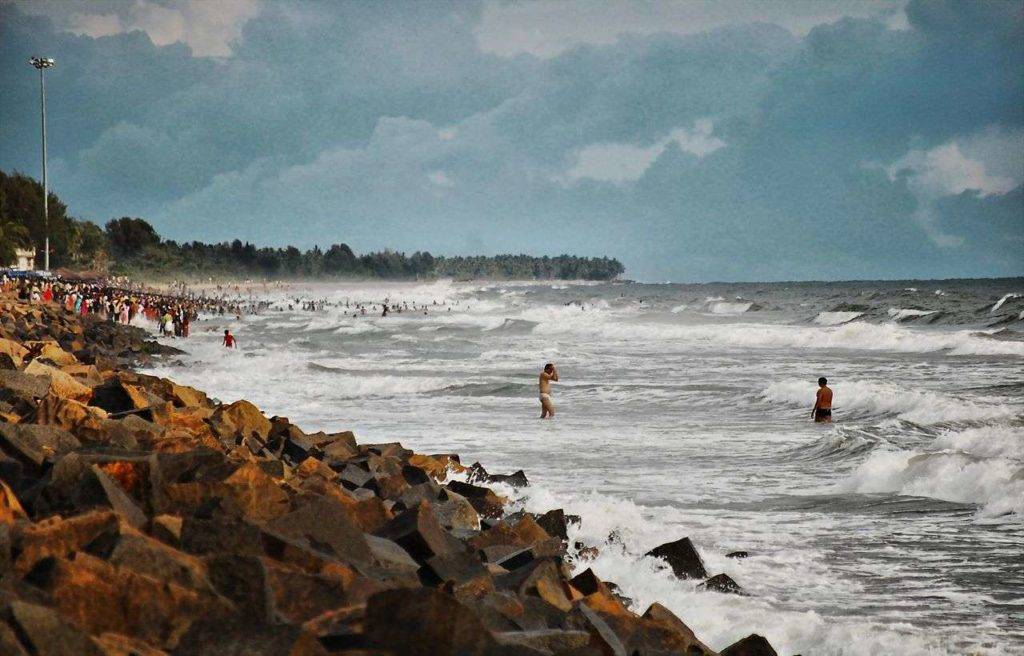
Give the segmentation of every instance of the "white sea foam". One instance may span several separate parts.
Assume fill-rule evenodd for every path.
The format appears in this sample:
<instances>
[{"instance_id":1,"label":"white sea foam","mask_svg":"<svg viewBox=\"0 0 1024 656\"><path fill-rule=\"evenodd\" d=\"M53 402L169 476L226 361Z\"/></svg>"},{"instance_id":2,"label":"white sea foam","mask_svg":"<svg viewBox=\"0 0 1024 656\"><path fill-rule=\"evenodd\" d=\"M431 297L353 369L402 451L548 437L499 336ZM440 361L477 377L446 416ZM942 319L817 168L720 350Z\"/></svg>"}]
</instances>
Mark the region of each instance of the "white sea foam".
<instances>
[{"instance_id":1,"label":"white sea foam","mask_svg":"<svg viewBox=\"0 0 1024 656\"><path fill-rule=\"evenodd\" d=\"M847 311L822 311L814 318L814 323L821 325L829 326L840 325L854 320L862 316L863 312Z\"/></svg>"},{"instance_id":2,"label":"white sea foam","mask_svg":"<svg viewBox=\"0 0 1024 656\"><path fill-rule=\"evenodd\" d=\"M945 637L914 635L910 624L891 624L848 618L827 617L813 611L795 610L769 590L795 590L794 581L799 581L799 597L838 598L861 593L857 586L837 580L826 553L809 551L798 535L780 541L771 517L747 517L744 521L764 524L756 530L772 537L773 549L741 561L726 559L720 547L693 533L693 513L673 508L646 508L617 497L586 490L556 493L535 484L521 490L498 485L500 492L514 499L517 505L532 512L543 512L555 506L583 516L582 524L569 526L569 541L600 546L597 558L576 562L575 573L590 566L601 579L617 582L624 594L634 600L631 609L641 614L653 601L665 605L690 626L701 641L719 650L753 632L764 635L780 654L802 653L829 656L875 656L879 654L899 654L903 656L932 656L959 652ZM710 573L726 572L754 594L745 597L702 591L695 581L678 580L660 560L643 555L651 547L687 534L692 536ZM718 534L730 532L719 519L707 517L708 528ZM999 646L973 649L972 654L1000 655L1008 653ZM613 532L617 539L611 545L605 542Z\"/></svg>"},{"instance_id":3,"label":"white sea foam","mask_svg":"<svg viewBox=\"0 0 1024 656\"><path fill-rule=\"evenodd\" d=\"M688 304L684 303L675 306L671 309L671 313L676 314L684 311L688 308Z\"/></svg>"},{"instance_id":4,"label":"white sea foam","mask_svg":"<svg viewBox=\"0 0 1024 656\"><path fill-rule=\"evenodd\" d=\"M602 292L576 287L569 293L586 306L560 304L568 295L541 285L494 284L482 299L471 284L380 284L317 291L315 297L411 300L408 293L461 301L451 311L353 319L337 309L293 315L299 326L314 321L325 329L299 334L297 326L267 326L292 317L197 322L194 338L171 342L187 349L198 366L176 367L168 362L150 371L204 388L226 401L247 397L269 413L287 415L306 430L355 430L361 442L398 440L420 452L459 452L467 462L478 459L495 472L524 467L533 485L520 491L532 511L562 507L585 518L569 535L601 546L597 561L577 564L619 583L641 613L653 600L665 603L717 650L753 631L767 636L780 654L869 655L1002 654L1019 647L1019 623L1005 611L1013 572L993 553L1013 548L1015 499L1021 499L1019 403L1012 391L977 389L988 381L1002 380L1024 354L1024 343L985 338L969 331L873 323L878 306L868 316L835 326L807 322L820 309L840 302L875 303L825 290L795 311L718 316L705 311L704 291L671 291L638 305L628 286ZM650 547L686 535L693 537L711 573L726 572L752 594L749 598L705 592L643 555ZM926 496L979 504L979 514L931 512L934 503L897 500L923 512L884 514L858 507L860 490ZM823 364L834 373L838 424L826 428L807 421L816 383L794 378ZM554 422L536 422L536 366L548 360L557 362L564 378L555 391L560 416ZM828 458L780 458L824 436L842 433L858 445ZM978 545L965 567L988 568L970 583L921 569L921 563L958 563L967 543ZM722 294L734 303L745 297L787 308L769 289ZM220 347L215 329L229 326L241 337L237 353ZM335 333L345 325L370 326L395 340ZM736 548L752 552L741 562L723 556ZM894 530L911 539L886 545ZM837 558L836 549L853 542L859 546ZM664 311L688 301L690 313ZM957 361L948 355L999 355ZM612 546L603 543L613 529L621 538ZM507 319L540 322L532 330ZM759 401L746 389L765 390ZM883 591L869 583L892 581ZM900 388L879 381L900 380Z\"/></svg>"},{"instance_id":5,"label":"white sea foam","mask_svg":"<svg viewBox=\"0 0 1024 656\"><path fill-rule=\"evenodd\" d=\"M1024 462L1024 428L1012 426L985 426L956 430L946 431L937 436L930 448L937 451L945 450L962 452L976 457L989 458L999 457L1019 460Z\"/></svg>"},{"instance_id":6,"label":"white sea foam","mask_svg":"<svg viewBox=\"0 0 1024 656\"><path fill-rule=\"evenodd\" d=\"M927 311L912 309L889 308L888 315L895 321L902 321L906 319L920 317L935 314L936 311Z\"/></svg>"},{"instance_id":7,"label":"white sea foam","mask_svg":"<svg viewBox=\"0 0 1024 656\"><path fill-rule=\"evenodd\" d=\"M911 389L890 383L853 380L849 381L833 380L830 385L834 391L833 406L837 415L844 413L851 415L887 415L924 425L932 424L1012 418L1021 409L997 403L980 403L966 400L947 394L929 390ZM813 404L816 387L813 380L788 380L772 383L762 393L762 398L768 401L801 407L809 407Z\"/></svg>"},{"instance_id":8,"label":"white sea foam","mask_svg":"<svg viewBox=\"0 0 1024 656\"><path fill-rule=\"evenodd\" d=\"M577 311L575 320L565 315L558 321L542 321L535 331L539 333L554 333L571 332L603 339L636 340L663 340L692 347L730 346L740 348L846 349L916 353L945 351L952 355L1003 355L1024 356L1024 342L994 340L983 337L984 331L955 330L929 330L910 328L894 324L874 324L855 320L838 326L808 326L741 323L708 325L702 324L635 323L622 321L620 317L609 317L608 321L595 320L594 316Z\"/></svg>"},{"instance_id":9,"label":"white sea foam","mask_svg":"<svg viewBox=\"0 0 1024 656\"><path fill-rule=\"evenodd\" d=\"M365 320L364 321L347 325L338 326L334 331L337 334L343 334L354 335L378 332L381 330L379 327Z\"/></svg>"},{"instance_id":10,"label":"white sea foam","mask_svg":"<svg viewBox=\"0 0 1024 656\"><path fill-rule=\"evenodd\" d=\"M956 502L979 504L986 515L999 515L1012 512L1024 517L1024 464L1019 459L998 457L973 457L962 451L925 452L901 450L883 450L872 453L851 475L849 479L839 486L841 490L865 493L892 492L906 495L921 496Z\"/></svg>"},{"instance_id":11,"label":"white sea foam","mask_svg":"<svg viewBox=\"0 0 1024 656\"><path fill-rule=\"evenodd\" d=\"M749 302L727 302L721 301L708 304L708 311L714 314L731 315L742 314L749 310L753 304Z\"/></svg>"},{"instance_id":12,"label":"white sea foam","mask_svg":"<svg viewBox=\"0 0 1024 656\"><path fill-rule=\"evenodd\" d=\"M999 299L992 307L990 311L992 313L997 312L1008 300L1021 297L1021 294L1013 293L1008 293ZM1022 317L1024 317L1024 313L1022 313Z\"/></svg>"}]
</instances>

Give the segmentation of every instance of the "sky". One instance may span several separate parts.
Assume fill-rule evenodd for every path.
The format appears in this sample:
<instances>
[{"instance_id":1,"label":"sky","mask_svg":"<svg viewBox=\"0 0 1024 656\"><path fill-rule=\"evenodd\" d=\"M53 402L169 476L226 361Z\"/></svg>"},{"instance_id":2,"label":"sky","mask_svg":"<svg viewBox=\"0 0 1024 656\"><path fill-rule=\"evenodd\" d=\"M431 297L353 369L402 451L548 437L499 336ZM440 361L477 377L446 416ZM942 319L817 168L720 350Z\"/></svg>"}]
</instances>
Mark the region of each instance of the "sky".
<instances>
[{"instance_id":1,"label":"sky","mask_svg":"<svg viewBox=\"0 0 1024 656\"><path fill-rule=\"evenodd\" d=\"M40 175L38 75L26 62L31 55L53 56L58 65L46 73L49 183L78 217L102 224L120 215L147 218L164 237L185 241L247 240L262 245L326 246L343 241L359 252L387 248L438 254L563 253L618 256L632 279L648 281L781 280L1024 276L1024 2L941 0L689 1L602 0L364 2L241 0L0 0L0 169Z\"/></svg>"}]
</instances>

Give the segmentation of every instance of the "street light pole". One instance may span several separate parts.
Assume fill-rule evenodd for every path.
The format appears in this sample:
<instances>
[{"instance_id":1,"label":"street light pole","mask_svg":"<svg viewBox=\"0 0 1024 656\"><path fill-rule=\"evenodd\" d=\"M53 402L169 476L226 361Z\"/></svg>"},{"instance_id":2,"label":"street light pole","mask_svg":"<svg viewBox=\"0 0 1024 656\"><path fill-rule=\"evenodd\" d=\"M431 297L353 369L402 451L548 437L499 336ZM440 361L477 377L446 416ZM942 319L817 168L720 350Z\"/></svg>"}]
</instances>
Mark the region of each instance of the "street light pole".
<instances>
[{"instance_id":1,"label":"street light pole","mask_svg":"<svg viewBox=\"0 0 1024 656\"><path fill-rule=\"evenodd\" d=\"M29 63L39 71L40 81L41 132L42 140L42 176L44 220L44 269L49 272L49 258L50 254L48 220L48 204L46 132L45 103L45 93L44 70L52 67L56 64L52 58L32 57Z\"/></svg>"}]
</instances>

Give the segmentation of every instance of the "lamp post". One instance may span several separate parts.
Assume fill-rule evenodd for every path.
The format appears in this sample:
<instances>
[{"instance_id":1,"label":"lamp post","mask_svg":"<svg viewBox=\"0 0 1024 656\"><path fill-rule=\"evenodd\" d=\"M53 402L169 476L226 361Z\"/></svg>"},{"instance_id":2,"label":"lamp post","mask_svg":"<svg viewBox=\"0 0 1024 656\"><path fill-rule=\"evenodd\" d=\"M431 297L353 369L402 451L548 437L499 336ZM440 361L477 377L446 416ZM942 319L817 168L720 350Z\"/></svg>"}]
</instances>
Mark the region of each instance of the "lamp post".
<instances>
[{"instance_id":1,"label":"lamp post","mask_svg":"<svg viewBox=\"0 0 1024 656\"><path fill-rule=\"evenodd\" d=\"M40 81L41 132L42 136L42 173L45 245L44 246L44 269L49 272L49 258L50 254L48 222L48 198L46 157L47 153L46 144L45 92L44 75L44 70L54 67L55 62L52 58L38 57L32 57L29 61L31 65L39 71Z\"/></svg>"}]
</instances>

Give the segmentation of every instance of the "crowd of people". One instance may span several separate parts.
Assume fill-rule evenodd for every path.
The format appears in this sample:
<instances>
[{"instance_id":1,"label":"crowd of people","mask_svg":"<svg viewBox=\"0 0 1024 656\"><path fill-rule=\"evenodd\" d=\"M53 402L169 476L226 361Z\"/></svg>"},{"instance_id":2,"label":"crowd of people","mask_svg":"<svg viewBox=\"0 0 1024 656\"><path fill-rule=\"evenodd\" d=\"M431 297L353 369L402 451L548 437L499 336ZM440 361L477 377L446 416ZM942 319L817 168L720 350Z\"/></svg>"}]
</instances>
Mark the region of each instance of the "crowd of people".
<instances>
[{"instance_id":1,"label":"crowd of people","mask_svg":"<svg viewBox=\"0 0 1024 656\"><path fill-rule=\"evenodd\" d=\"M161 336L176 337L189 337L191 325L203 313L218 316L231 314L239 318L245 311L256 311L264 304L251 302L251 308L240 302L194 294L178 296L162 294L120 281L114 286L108 281L96 281L53 279L10 278L0 275L0 291L16 295L21 300L31 304L54 303L62 305L68 313L98 316L101 320L135 326L137 318L141 316L155 323Z\"/></svg>"}]
</instances>

